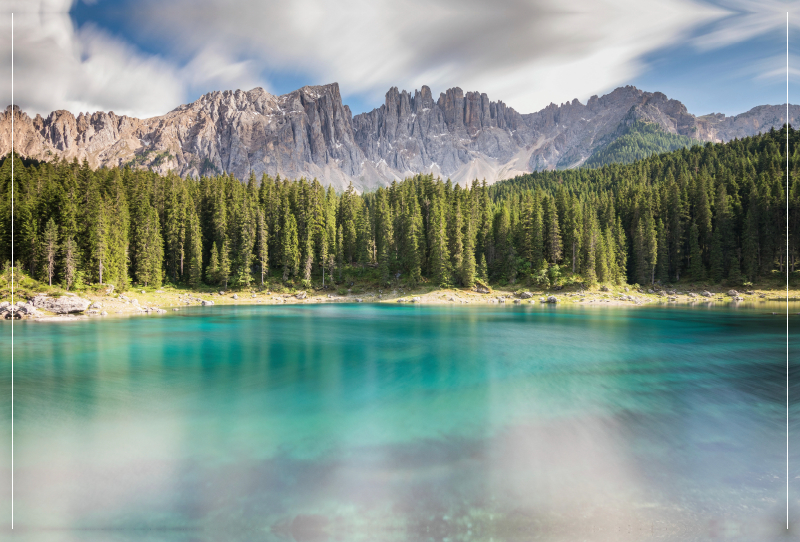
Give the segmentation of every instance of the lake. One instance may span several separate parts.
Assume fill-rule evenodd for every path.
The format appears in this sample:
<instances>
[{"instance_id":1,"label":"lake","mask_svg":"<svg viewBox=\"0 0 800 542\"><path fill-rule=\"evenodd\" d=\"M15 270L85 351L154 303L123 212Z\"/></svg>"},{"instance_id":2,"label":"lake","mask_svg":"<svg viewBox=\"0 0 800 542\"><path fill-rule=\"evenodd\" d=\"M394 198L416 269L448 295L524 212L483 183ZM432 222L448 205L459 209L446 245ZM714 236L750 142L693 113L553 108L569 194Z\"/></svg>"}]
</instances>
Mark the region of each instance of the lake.
<instances>
[{"instance_id":1,"label":"lake","mask_svg":"<svg viewBox=\"0 0 800 542\"><path fill-rule=\"evenodd\" d=\"M13 539L59 541L187 540L270 541L479 540L630 541L653 540L782 540L786 538L786 320L766 306L740 309L704 307L558 307L535 305L500 307L320 305L212 307L182 310L167 316L85 320L71 323L15 322L15 486ZM10 534L10 356L4 355L1 369L0 529ZM792 516L800 519L800 424L791 423L790 506ZM798 352L800 316L791 316L791 349ZM4 325L0 347L8 353L10 325Z\"/></svg>"}]
</instances>

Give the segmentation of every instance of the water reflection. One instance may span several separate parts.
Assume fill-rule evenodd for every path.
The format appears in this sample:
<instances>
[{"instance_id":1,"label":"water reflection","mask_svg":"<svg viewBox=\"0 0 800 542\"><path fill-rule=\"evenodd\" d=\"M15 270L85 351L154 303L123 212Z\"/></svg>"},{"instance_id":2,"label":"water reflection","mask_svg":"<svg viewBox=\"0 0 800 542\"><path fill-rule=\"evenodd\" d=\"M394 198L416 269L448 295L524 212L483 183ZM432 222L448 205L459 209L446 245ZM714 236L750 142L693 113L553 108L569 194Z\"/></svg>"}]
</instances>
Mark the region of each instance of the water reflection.
<instances>
[{"instance_id":1,"label":"water reflection","mask_svg":"<svg viewBox=\"0 0 800 542\"><path fill-rule=\"evenodd\" d=\"M500 308L322 306L214 308L167 318L95 321L66 325L19 325L16 338L15 419L15 539L80 540L98 539L257 540L673 540L740 537L764 540L777 536L785 507L784 323L747 310ZM791 506L797 506L799 472L792 471ZM11 475L7 466L0 474L4 488ZM7 445L0 458L9 466Z\"/></svg>"}]
</instances>

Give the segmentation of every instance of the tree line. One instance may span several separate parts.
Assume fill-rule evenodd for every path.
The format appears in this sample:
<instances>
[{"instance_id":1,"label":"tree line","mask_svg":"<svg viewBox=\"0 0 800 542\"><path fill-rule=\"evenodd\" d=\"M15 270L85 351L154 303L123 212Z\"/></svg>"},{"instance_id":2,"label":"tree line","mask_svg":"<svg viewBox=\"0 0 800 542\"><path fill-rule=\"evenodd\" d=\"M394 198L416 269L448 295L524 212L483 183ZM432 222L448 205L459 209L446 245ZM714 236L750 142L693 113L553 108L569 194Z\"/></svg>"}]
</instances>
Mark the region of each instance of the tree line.
<instances>
[{"instance_id":1,"label":"tree line","mask_svg":"<svg viewBox=\"0 0 800 542\"><path fill-rule=\"evenodd\" d=\"M69 289L92 283L113 284L122 290L132 284L157 287L165 282L198 287L203 284L244 289L276 281L309 287L323 275L340 283L356 270L371 270L369 276L381 284L431 282L437 285L471 287L478 283L553 285L568 280L586 283L662 283L686 280L736 284L758 281L776 271L795 270L800 241L800 186L797 173L798 153L790 154L791 189L788 196L790 234L786 243L785 129L723 144L707 144L649 157L632 164L535 173L491 185L475 180L468 189L422 174L361 195L351 187L340 194L314 180L250 176L245 182L225 174L193 179L126 167L92 170L85 161L32 162L15 156L14 209L14 257L17 266L40 281ZM0 166L0 259L11 262L11 160L8 155ZM788 127L793 150L798 133Z\"/></svg>"}]
</instances>

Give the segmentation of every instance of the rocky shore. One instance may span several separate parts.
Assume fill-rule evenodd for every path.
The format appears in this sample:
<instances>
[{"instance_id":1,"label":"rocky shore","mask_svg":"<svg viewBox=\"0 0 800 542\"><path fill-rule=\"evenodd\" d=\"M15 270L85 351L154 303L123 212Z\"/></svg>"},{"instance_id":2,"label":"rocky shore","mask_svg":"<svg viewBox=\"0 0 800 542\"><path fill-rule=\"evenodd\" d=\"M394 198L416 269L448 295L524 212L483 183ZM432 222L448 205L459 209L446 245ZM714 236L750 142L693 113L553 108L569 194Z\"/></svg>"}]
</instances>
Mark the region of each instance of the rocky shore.
<instances>
[{"instance_id":1,"label":"rocky shore","mask_svg":"<svg viewBox=\"0 0 800 542\"><path fill-rule=\"evenodd\" d=\"M592 306L637 306L657 304L749 304L785 300L786 291L715 289L634 289L628 286L616 287L603 286L590 290L531 290L447 289L411 290L401 289L341 291L335 293L327 290L278 293L267 290L202 292L169 288L154 290L130 290L123 293L64 293L57 295L38 294L28 299L3 300L0 304L0 319L27 319L41 321L66 321L102 317L142 315L162 315L189 307L220 305L292 305L335 303L390 303L413 304L505 305L538 304ZM798 299L800 292L789 292L790 298Z\"/></svg>"}]
</instances>

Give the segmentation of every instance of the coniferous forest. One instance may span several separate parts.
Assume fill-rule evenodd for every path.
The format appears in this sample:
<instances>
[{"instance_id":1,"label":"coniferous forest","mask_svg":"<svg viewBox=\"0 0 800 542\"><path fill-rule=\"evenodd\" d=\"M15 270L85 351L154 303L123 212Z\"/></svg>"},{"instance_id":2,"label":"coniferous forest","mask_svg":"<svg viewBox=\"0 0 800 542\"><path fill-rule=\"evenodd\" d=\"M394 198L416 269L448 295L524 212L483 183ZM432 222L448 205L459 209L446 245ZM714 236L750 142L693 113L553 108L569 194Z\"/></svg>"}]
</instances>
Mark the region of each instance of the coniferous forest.
<instances>
[{"instance_id":1,"label":"coniferous forest","mask_svg":"<svg viewBox=\"0 0 800 542\"><path fill-rule=\"evenodd\" d=\"M396 283L470 287L478 283L551 286L569 281L583 283L670 283L686 280L735 285L758 282L776 273L795 272L800 254L800 156L795 152L798 133L790 128L789 244L786 238L786 127L755 137L676 150L628 164L528 174L490 186L475 180L468 189L422 174L363 195L349 189L340 194L316 181L251 176L245 181L226 175L188 179L128 168L91 170L84 161L41 163L15 158L14 209L14 257L16 267L40 282L72 289L91 284L114 284L120 291L131 285L158 287L164 283L194 287L252 288L267 284L317 285L324 271L328 284L367 276L379 284ZM6 157L0 167L0 261L11 264L11 160Z\"/></svg>"}]
</instances>

